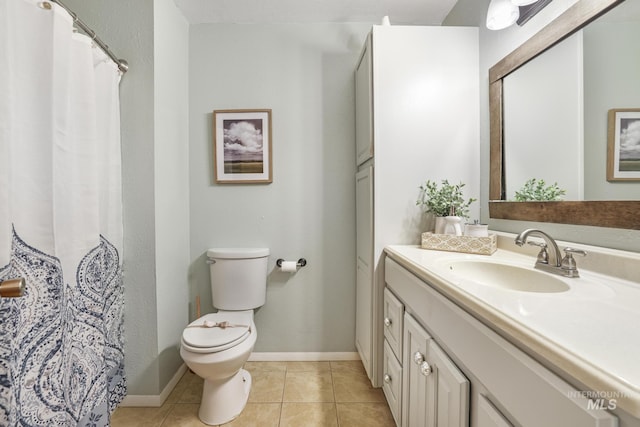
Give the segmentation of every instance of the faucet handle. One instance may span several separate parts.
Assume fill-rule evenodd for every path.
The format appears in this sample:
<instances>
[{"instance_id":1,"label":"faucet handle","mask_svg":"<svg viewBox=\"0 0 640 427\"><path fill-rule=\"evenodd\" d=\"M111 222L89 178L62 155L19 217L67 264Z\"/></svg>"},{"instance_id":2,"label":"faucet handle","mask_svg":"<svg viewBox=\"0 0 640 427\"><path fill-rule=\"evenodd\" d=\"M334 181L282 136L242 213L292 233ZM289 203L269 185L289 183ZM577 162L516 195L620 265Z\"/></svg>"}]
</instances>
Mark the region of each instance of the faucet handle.
<instances>
[{"instance_id":1,"label":"faucet handle","mask_svg":"<svg viewBox=\"0 0 640 427\"><path fill-rule=\"evenodd\" d=\"M580 277L577 269L577 265L574 258L573 259L573 254L584 256L586 256L587 252L583 250L567 247L563 249L565 253L565 255L561 262L561 267L564 272L565 276L570 277Z\"/></svg>"},{"instance_id":2,"label":"faucet handle","mask_svg":"<svg viewBox=\"0 0 640 427\"><path fill-rule=\"evenodd\" d=\"M587 252L583 250L573 248L569 247L566 247L562 250L564 251L566 256L570 256L574 254L584 256L588 255L587 254Z\"/></svg>"},{"instance_id":3,"label":"faucet handle","mask_svg":"<svg viewBox=\"0 0 640 427\"><path fill-rule=\"evenodd\" d=\"M547 250L547 244L543 242L528 241L527 244L540 247L540 250L537 256L537 261L538 263L547 264L549 263L549 258Z\"/></svg>"}]
</instances>

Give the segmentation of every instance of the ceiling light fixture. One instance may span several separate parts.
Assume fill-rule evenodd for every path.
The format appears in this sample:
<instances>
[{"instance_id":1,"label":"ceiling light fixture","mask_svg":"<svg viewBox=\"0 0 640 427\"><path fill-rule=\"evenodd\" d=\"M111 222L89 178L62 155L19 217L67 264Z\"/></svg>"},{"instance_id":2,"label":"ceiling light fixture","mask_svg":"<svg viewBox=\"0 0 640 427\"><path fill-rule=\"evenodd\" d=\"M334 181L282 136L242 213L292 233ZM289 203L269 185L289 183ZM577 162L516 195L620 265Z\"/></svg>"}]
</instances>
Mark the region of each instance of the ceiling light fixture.
<instances>
[{"instance_id":1,"label":"ceiling light fixture","mask_svg":"<svg viewBox=\"0 0 640 427\"><path fill-rule=\"evenodd\" d=\"M500 30L508 27L514 24L519 18L519 7L513 3L512 0L491 0L487 13L486 24L487 28L491 30Z\"/></svg>"},{"instance_id":2,"label":"ceiling light fixture","mask_svg":"<svg viewBox=\"0 0 640 427\"><path fill-rule=\"evenodd\" d=\"M512 3L517 6L526 6L537 2L539 0L511 0Z\"/></svg>"}]
</instances>

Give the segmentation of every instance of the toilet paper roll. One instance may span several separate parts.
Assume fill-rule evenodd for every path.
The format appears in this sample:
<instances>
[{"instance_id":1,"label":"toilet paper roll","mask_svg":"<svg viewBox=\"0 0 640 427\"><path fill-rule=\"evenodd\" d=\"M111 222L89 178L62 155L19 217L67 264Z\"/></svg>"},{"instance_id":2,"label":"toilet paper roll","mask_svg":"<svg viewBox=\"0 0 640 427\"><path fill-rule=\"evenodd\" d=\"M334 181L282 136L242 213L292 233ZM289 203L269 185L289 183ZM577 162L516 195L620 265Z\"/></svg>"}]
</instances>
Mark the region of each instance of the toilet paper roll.
<instances>
[{"instance_id":1,"label":"toilet paper roll","mask_svg":"<svg viewBox=\"0 0 640 427\"><path fill-rule=\"evenodd\" d=\"M291 273L295 273L297 270L297 262L295 261L283 261L281 265L281 270L282 272Z\"/></svg>"}]
</instances>

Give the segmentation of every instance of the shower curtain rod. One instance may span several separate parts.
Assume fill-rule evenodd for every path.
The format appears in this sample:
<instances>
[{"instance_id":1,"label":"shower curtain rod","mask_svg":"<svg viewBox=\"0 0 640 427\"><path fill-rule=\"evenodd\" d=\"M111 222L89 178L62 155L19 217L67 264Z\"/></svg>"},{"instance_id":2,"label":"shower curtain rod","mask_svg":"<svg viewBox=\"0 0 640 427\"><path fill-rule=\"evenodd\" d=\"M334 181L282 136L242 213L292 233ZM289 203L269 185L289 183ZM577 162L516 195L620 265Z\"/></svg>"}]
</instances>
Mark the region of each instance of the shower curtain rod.
<instances>
[{"instance_id":1,"label":"shower curtain rod","mask_svg":"<svg viewBox=\"0 0 640 427\"><path fill-rule=\"evenodd\" d=\"M110 49L96 34L93 30L89 27L71 10L59 0L48 0L57 4L65 10L72 17L74 24L81 28L103 51L118 67L118 68L123 74L127 72L129 68L127 61L123 59L119 59Z\"/></svg>"}]
</instances>

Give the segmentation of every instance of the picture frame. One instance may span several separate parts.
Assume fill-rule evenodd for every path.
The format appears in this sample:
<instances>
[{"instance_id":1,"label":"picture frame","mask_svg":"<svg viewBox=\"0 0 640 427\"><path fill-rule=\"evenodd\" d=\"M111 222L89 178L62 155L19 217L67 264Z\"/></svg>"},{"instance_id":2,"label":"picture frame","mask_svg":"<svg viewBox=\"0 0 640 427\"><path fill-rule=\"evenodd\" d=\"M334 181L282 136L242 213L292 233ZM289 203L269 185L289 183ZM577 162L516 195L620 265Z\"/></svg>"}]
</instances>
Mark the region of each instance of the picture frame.
<instances>
[{"instance_id":1,"label":"picture frame","mask_svg":"<svg viewBox=\"0 0 640 427\"><path fill-rule=\"evenodd\" d=\"M214 179L217 184L241 184L272 183L272 134L271 109L236 109L232 110L213 110L213 147Z\"/></svg>"},{"instance_id":2,"label":"picture frame","mask_svg":"<svg viewBox=\"0 0 640 427\"><path fill-rule=\"evenodd\" d=\"M608 113L608 131L607 154L607 181L640 181L640 108L626 108L622 109L611 109Z\"/></svg>"}]
</instances>

